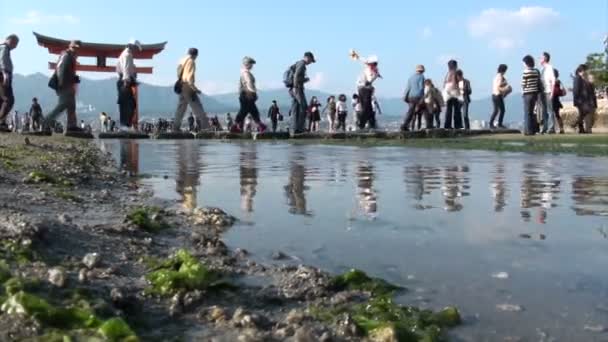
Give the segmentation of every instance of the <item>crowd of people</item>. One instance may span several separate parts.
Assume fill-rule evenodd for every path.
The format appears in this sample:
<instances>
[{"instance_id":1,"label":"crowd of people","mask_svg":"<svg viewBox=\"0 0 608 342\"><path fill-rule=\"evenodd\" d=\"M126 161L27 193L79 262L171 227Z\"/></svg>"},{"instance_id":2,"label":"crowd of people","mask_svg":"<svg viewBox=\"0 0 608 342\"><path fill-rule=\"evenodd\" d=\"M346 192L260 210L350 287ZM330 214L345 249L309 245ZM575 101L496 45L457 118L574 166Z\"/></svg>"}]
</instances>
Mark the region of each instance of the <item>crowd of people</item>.
<instances>
[{"instance_id":1,"label":"crowd of people","mask_svg":"<svg viewBox=\"0 0 608 342\"><path fill-rule=\"evenodd\" d=\"M346 95L329 96L324 107L316 96L307 101L305 86L310 79L307 75L307 67L317 61L312 52L308 52L284 72L283 82L291 99L289 130L294 134L319 131L322 118L326 116L330 132L347 130L347 119L352 109L352 130L376 129L380 106L375 94L374 83L381 79L378 56L373 55L363 59L356 52L351 51L352 59L363 62L363 69L357 80L356 90L348 107ZM117 102L120 116L118 124L104 112L100 119L103 132L181 130L184 115L189 106L192 112L188 119L188 131L223 130L218 116L207 118L195 78L198 49L191 47L178 65L174 90L179 100L173 120L138 124L137 101L138 84L136 67L134 63L134 52L143 50L140 41L132 40L126 46L117 61ZM447 62L447 73L440 85L424 77L425 67L418 64L413 75L408 79L403 99L409 107L400 130L405 131L425 128L470 129L469 108L472 92L471 82L465 77L456 60ZM564 125L560 113L562 106L560 99L568 93L559 78L559 72L551 64L551 55L545 51L540 58L541 71L537 68L533 57L528 55L523 58L524 69L521 85L524 108L524 135L564 133ZM78 40L73 40L61 55L48 85L57 93L58 101L57 106L44 117L34 98L32 109L24 117L23 127L32 130L50 130L62 112L67 112L67 132L82 132L87 130L87 126L79 125L76 114L76 87L80 80L76 72L78 52L83 44ZM264 133L267 129L257 106L258 92L253 71L256 61L253 57L245 56L242 61L239 85L239 98L240 108L234 120L226 118L226 129L236 133L254 130ZM20 126L19 121L8 118L15 101L12 87L13 65L10 52L18 46L19 38L10 34L0 46L0 131L10 131ZM593 115L597 108L597 97L593 78L588 72L588 66L582 63L573 74L573 97L579 116L574 127L581 133L592 133ZM490 116L490 128L503 128L506 113L505 98L514 92L506 77L508 65L500 64L492 83L492 100L494 108ZM272 131L277 132L279 122L285 120L275 100L268 110Z\"/></svg>"}]
</instances>

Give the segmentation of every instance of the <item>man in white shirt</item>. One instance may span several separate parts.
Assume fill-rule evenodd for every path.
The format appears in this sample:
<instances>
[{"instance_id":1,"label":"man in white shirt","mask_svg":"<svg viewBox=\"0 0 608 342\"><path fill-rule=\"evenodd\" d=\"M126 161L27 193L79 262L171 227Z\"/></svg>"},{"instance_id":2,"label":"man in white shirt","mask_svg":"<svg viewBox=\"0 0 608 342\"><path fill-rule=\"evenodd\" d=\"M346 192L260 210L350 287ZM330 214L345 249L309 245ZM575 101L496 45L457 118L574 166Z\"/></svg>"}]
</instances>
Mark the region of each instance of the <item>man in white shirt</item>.
<instances>
[{"instance_id":1,"label":"man in white shirt","mask_svg":"<svg viewBox=\"0 0 608 342\"><path fill-rule=\"evenodd\" d=\"M133 53L142 51L142 46L138 40L131 40L118 58L116 69L119 78L117 83L118 95L118 100L120 116L120 131L126 131L130 129L136 129L137 127L133 125L133 116L137 108L136 88L138 84L137 81L137 76L136 67L134 63L134 58Z\"/></svg>"},{"instance_id":2,"label":"man in white shirt","mask_svg":"<svg viewBox=\"0 0 608 342\"><path fill-rule=\"evenodd\" d=\"M543 94L541 94L541 98L543 122L542 134L548 133L551 134L555 134L555 113L552 102L553 91L556 80L553 67L550 63L551 57L548 52L544 52L541 58L541 64L543 68L542 70L541 79L543 87Z\"/></svg>"}]
</instances>

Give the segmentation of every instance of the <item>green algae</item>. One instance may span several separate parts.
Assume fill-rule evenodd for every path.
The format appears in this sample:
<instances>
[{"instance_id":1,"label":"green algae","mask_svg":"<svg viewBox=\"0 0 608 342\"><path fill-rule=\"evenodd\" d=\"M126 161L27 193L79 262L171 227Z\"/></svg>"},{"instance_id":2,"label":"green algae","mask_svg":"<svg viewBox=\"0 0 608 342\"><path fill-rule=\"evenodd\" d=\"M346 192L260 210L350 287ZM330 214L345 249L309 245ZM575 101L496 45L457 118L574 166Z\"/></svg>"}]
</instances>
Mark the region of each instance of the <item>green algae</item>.
<instances>
[{"instance_id":1,"label":"green algae","mask_svg":"<svg viewBox=\"0 0 608 342\"><path fill-rule=\"evenodd\" d=\"M26 179L26 183L33 183L37 184L42 183L56 184L58 182L57 178L45 172L41 171L33 171L28 174L28 175Z\"/></svg>"},{"instance_id":2,"label":"green algae","mask_svg":"<svg viewBox=\"0 0 608 342\"><path fill-rule=\"evenodd\" d=\"M70 192L62 190L60 190L55 192L55 197L60 198L64 200L73 202L77 203L81 202L81 199L76 195Z\"/></svg>"},{"instance_id":3,"label":"green algae","mask_svg":"<svg viewBox=\"0 0 608 342\"><path fill-rule=\"evenodd\" d=\"M83 333L93 336L99 336L110 341L137 341L137 337L125 321L119 318L112 318L108 320L103 320L96 315L89 305L62 307L54 306L41 297L29 293L24 291L20 291L11 294L1 307L2 311L8 314L17 314L31 317L47 328L53 330L49 336L57 340L61 340L65 341L67 336L69 342L71 335Z\"/></svg>"},{"instance_id":4,"label":"green algae","mask_svg":"<svg viewBox=\"0 0 608 342\"><path fill-rule=\"evenodd\" d=\"M345 273L337 276L330 281L330 288L335 291L354 290L366 291L376 295L386 295L399 290L403 290L403 288L389 283L382 279L369 277L364 271L353 269Z\"/></svg>"},{"instance_id":5,"label":"green algae","mask_svg":"<svg viewBox=\"0 0 608 342\"><path fill-rule=\"evenodd\" d=\"M312 315L318 319L330 323L335 323L342 317L348 314L364 336L391 336L393 340L409 342L419 341L430 342L445 341L447 329L461 324L461 318L457 308L449 307L437 312L425 310L410 306L402 306L394 303L390 297L386 296L374 297L363 303L357 304L347 304L332 308L311 308Z\"/></svg>"},{"instance_id":6,"label":"green algae","mask_svg":"<svg viewBox=\"0 0 608 342\"><path fill-rule=\"evenodd\" d=\"M186 291L210 289L226 286L226 282L222 281L219 273L209 269L186 250L182 249L173 254L175 255L164 262L153 271L149 273L146 277L151 286L145 291L149 294L153 294L163 296L169 296L182 291Z\"/></svg>"},{"instance_id":7,"label":"green algae","mask_svg":"<svg viewBox=\"0 0 608 342\"><path fill-rule=\"evenodd\" d=\"M4 260L0 260L0 283L4 283L5 282L11 278L11 273L9 265Z\"/></svg>"},{"instance_id":8,"label":"green algae","mask_svg":"<svg viewBox=\"0 0 608 342\"><path fill-rule=\"evenodd\" d=\"M127 221L132 223L140 229L151 233L155 233L165 229L169 228L169 225L163 220L162 215L162 211L160 208L152 207L140 206L132 209L127 215Z\"/></svg>"},{"instance_id":9,"label":"green algae","mask_svg":"<svg viewBox=\"0 0 608 342\"><path fill-rule=\"evenodd\" d=\"M17 240L7 240L2 242L0 246L0 257L5 258L3 259L14 261L20 264L26 264L36 260L36 254L32 248L31 242L21 242Z\"/></svg>"}]
</instances>

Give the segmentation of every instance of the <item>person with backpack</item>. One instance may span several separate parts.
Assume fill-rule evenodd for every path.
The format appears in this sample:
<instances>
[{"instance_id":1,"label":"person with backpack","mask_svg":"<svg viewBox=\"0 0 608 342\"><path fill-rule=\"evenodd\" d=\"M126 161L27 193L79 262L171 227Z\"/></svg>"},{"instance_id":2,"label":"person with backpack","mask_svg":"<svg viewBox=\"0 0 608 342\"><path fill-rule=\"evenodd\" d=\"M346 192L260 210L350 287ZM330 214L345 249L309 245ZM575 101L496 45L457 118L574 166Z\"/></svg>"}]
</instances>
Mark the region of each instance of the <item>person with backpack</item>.
<instances>
[{"instance_id":1,"label":"person with backpack","mask_svg":"<svg viewBox=\"0 0 608 342\"><path fill-rule=\"evenodd\" d=\"M278 122L282 118L282 114L280 113L280 109L278 105L276 100L272 100L272 104L268 110L268 117L270 118L272 125L272 131L274 134L277 130Z\"/></svg>"},{"instance_id":2,"label":"person with backpack","mask_svg":"<svg viewBox=\"0 0 608 342\"><path fill-rule=\"evenodd\" d=\"M6 120L14 105L15 99L12 85L13 71L13 65L11 57L11 51L17 47L19 43L19 39L17 35L11 34L6 38L4 43L0 44L0 132L10 132Z\"/></svg>"},{"instance_id":3,"label":"person with backpack","mask_svg":"<svg viewBox=\"0 0 608 342\"><path fill-rule=\"evenodd\" d=\"M506 128L503 124L504 116L506 112L504 98L512 91L512 87L508 83L504 75L508 71L508 66L504 64L500 64L498 67L497 74L493 81L492 94L493 112L491 116L489 125L491 130L496 128L495 123L496 118L498 117L498 128Z\"/></svg>"},{"instance_id":4,"label":"person with backpack","mask_svg":"<svg viewBox=\"0 0 608 342\"><path fill-rule=\"evenodd\" d=\"M232 125L231 132L236 133L242 133L244 129L243 123L249 114L258 127L258 132L262 133L266 131L266 125L261 120L259 111L256 104L258 99L257 90L255 79L251 71L256 63L255 59L247 56L243 58L239 86L239 95L240 109L235 119L235 125Z\"/></svg>"},{"instance_id":5,"label":"person with backpack","mask_svg":"<svg viewBox=\"0 0 608 342\"><path fill-rule=\"evenodd\" d=\"M555 78L554 87L551 100L556 120L559 126L559 134L565 134L563 120L560 113L563 105L560 98L567 95L567 91L559 79L559 71L555 68L553 69Z\"/></svg>"},{"instance_id":6,"label":"person with backpack","mask_svg":"<svg viewBox=\"0 0 608 342\"><path fill-rule=\"evenodd\" d=\"M521 81L524 106L524 135L533 135L538 132L538 123L535 116L534 110L540 93L541 93L542 87L541 74L539 70L535 68L535 62L533 57L527 54L523 59L525 69L522 76L522 83Z\"/></svg>"},{"instance_id":7,"label":"person with backpack","mask_svg":"<svg viewBox=\"0 0 608 342\"><path fill-rule=\"evenodd\" d=\"M182 58L177 69L177 75L178 79L174 87L174 91L179 95L179 102L175 114L175 118L173 123L175 131L181 131L181 127L184 115L189 105L190 106L198 122L202 124L199 128L204 130L209 128L209 121L200 98L201 92L197 87L195 83L196 65L196 61L199 52L197 48L190 48L186 56Z\"/></svg>"},{"instance_id":8,"label":"person with backpack","mask_svg":"<svg viewBox=\"0 0 608 342\"><path fill-rule=\"evenodd\" d=\"M316 60L312 52L306 52L302 60L299 61L290 67L288 69L284 74L284 85L288 88L290 97L292 98L292 103L290 111L290 115L292 116L292 129L294 134L303 133L305 130L307 109L308 107L306 99L304 86L310 79L308 78L306 73L308 64L316 63Z\"/></svg>"},{"instance_id":9,"label":"person with backpack","mask_svg":"<svg viewBox=\"0 0 608 342\"><path fill-rule=\"evenodd\" d=\"M76 111L76 87L80 82L80 77L76 75L77 57L77 53L82 44L79 40L74 40L69 43L68 49L63 52L60 58L55 71L48 85L57 92L58 99L58 103L54 109L46 116L44 126L44 131L50 131L51 125L54 125L57 118L63 111L67 111L67 132L81 133L85 131L78 126Z\"/></svg>"},{"instance_id":10,"label":"person with backpack","mask_svg":"<svg viewBox=\"0 0 608 342\"><path fill-rule=\"evenodd\" d=\"M462 92L462 99L461 103L464 126L465 129L468 130L470 129L469 108L471 101L472 88L469 80L464 78L463 72L460 68L457 72L457 75L460 80L459 82L459 86Z\"/></svg>"}]
</instances>

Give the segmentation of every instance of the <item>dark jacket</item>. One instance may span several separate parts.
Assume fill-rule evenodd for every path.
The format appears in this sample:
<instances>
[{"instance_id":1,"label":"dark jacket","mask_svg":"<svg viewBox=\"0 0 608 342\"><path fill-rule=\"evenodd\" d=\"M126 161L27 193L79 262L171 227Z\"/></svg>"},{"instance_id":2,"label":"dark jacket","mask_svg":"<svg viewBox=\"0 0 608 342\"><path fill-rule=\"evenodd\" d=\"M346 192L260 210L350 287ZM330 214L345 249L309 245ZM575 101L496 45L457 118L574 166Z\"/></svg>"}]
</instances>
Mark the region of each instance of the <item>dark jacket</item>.
<instances>
[{"instance_id":1,"label":"dark jacket","mask_svg":"<svg viewBox=\"0 0 608 342\"><path fill-rule=\"evenodd\" d=\"M268 111L268 117L272 119L272 121L274 121L278 120L278 117L280 113L280 110L278 106L273 104L274 105L271 105Z\"/></svg>"},{"instance_id":2,"label":"dark jacket","mask_svg":"<svg viewBox=\"0 0 608 342\"><path fill-rule=\"evenodd\" d=\"M463 99L465 103L469 103L471 102L471 98L472 90L470 82L468 79L463 79Z\"/></svg>"},{"instance_id":3,"label":"dark jacket","mask_svg":"<svg viewBox=\"0 0 608 342\"><path fill-rule=\"evenodd\" d=\"M597 100L594 88L592 84L583 78L579 74L574 78L573 91L573 102L576 107L583 108L587 111L595 110L597 107Z\"/></svg>"},{"instance_id":4,"label":"dark jacket","mask_svg":"<svg viewBox=\"0 0 608 342\"><path fill-rule=\"evenodd\" d=\"M301 60L295 64L294 81L294 87L297 88L303 88L305 83L309 81L308 77L306 75L307 66L304 60Z\"/></svg>"},{"instance_id":5,"label":"dark jacket","mask_svg":"<svg viewBox=\"0 0 608 342\"><path fill-rule=\"evenodd\" d=\"M76 74L76 58L74 54L70 50L66 50L61 56L57 67L58 89L66 89L71 87L75 84L79 83L79 78Z\"/></svg>"}]
</instances>

